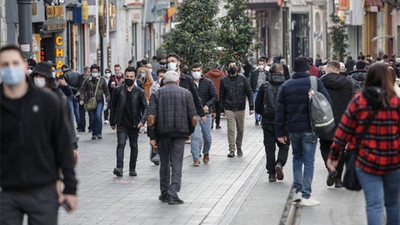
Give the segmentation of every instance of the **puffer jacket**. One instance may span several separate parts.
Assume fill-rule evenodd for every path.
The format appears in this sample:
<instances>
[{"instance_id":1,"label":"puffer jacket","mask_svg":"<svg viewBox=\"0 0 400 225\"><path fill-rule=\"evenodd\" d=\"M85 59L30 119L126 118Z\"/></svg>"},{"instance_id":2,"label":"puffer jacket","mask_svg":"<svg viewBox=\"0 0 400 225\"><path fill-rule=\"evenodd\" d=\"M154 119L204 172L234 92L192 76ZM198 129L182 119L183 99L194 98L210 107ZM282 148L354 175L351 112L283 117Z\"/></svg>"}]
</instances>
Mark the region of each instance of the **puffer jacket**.
<instances>
[{"instance_id":1,"label":"puffer jacket","mask_svg":"<svg viewBox=\"0 0 400 225\"><path fill-rule=\"evenodd\" d=\"M225 110L236 111L240 111L245 110L246 106L246 96L249 101L250 110L254 110L253 93L248 82L247 81L246 77L239 75L233 77L231 76L227 76L222 79L220 89L220 99L222 107L221 108Z\"/></svg>"},{"instance_id":2,"label":"puffer jacket","mask_svg":"<svg viewBox=\"0 0 400 225\"><path fill-rule=\"evenodd\" d=\"M362 91L360 90L362 89L367 76L367 72L364 70L356 70L358 71L354 71L349 74L349 78L353 83L356 92Z\"/></svg>"},{"instance_id":3,"label":"puffer jacket","mask_svg":"<svg viewBox=\"0 0 400 225\"><path fill-rule=\"evenodd\" d=\"M206 104L209 108L209 113L213 112L214 110L215 103L217 102L217 96L216 89L213 83L210 79L202 77L199 82L198 91L200 98L202 102L203 108Z\"/></svg>"}]
</instances>

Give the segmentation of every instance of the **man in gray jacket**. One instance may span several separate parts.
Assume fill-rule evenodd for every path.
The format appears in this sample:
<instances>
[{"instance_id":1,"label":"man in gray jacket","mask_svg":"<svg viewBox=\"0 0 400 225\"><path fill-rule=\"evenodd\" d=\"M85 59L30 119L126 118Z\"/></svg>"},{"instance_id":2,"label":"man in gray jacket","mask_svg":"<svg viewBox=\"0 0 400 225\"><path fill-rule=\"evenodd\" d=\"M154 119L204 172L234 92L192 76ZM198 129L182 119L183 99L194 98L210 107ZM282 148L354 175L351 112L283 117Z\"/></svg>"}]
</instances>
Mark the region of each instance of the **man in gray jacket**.
<instances>
[{"instance_id":1,"label":"man in gray jacket","mask_svg":"<svg viewBox=\"0 0 400 225\"><path fill-rule=\"evenodd\" d=\"M165 85L156 92L152 94L148 108L148 116L147 120L148 126L148 135L151 139L150 144L155 148L158 144L158 149L160 157L160 185L161 193L159 200L163 202L167 202L171 205L179 204L183 204L183 202L176 193L180 191L185 140L194 130L197 120L195 107L192 94L187 90L178 86L179 82L179 74L174 71L168 71L163 80ZM172 176L170 171L172 167Z\"/></svg>"}]
</instances>

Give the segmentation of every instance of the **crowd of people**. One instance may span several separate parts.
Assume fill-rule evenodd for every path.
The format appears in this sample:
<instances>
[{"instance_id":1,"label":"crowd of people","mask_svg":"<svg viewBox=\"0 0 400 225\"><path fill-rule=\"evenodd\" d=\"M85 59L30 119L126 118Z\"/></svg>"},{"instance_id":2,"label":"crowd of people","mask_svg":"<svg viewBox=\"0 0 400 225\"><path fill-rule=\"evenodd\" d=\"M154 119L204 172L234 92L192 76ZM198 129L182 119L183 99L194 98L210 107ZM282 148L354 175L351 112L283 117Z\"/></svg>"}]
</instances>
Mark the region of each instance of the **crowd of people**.
<instances>
[{"instance_id":1,"label":"crowd of people","mask_svg":"<svg viewBox=\"0 0 400 225\"><path fill-rule=\"evenodd\" d=\"M319 138L321 157L327 168L327 186L343 187L343 178L346 155L350 152L357 152L356 172L365 194L369 224L382 224L382 212L386 207L387 225L400 225L400 113L399 90L400 59L392 60L384 56L382 61L361 56L356 63L350 56L346 62L299 57L294 60L292 74L284 59L258 58L256 66L246 62L243 66L237 61L232 60L223 65L217 63L207 71L200 62L184 67L181 58L176 54L140 61L135 66L132 60L124 70L120 64L115 64L113 69L103 69L95 64L85 68L82 75L66 65L62 66L62 76L56 77L56 65L45 62L26 62L20 49L12 44L0 48L1 99L0 104L1 128L1 224L21 224L23 214L28 214L28 219L43 224L56 224L58 204L69 210L75 210L77 206L77 181L75 177L74 166L78 159L78 132L90 131L92 141L103 139L103 124L109 125L117 133L116 166L112 173L118 177L124 176L124 150L128 138L130 147L129 176L137 176L136 165L139 150L138 139L141 130L149 137L150 160L160 167L160 201L173 205L185 203L177 196L180 190L185 142L189 141L194 168L211 162L212 129L221 129L221 117L226 117L228 150L227 158L240 157L247 152L243 147L246 107L250 115L255 114L255 126L260 126L263 130L268 182L275 182L284 179L284 168L287 163L290 145L293 153L294 200L305 206L315 206L320 204L312 196L315 154ZM316 127L312 120L310 100L317 93L323 95L332 109L335 128L323 135L316 132ZM60 183L61 177L65 187L62 192ZM34 198L43 195L43 201Z\"/></svg>"}]
</instances>

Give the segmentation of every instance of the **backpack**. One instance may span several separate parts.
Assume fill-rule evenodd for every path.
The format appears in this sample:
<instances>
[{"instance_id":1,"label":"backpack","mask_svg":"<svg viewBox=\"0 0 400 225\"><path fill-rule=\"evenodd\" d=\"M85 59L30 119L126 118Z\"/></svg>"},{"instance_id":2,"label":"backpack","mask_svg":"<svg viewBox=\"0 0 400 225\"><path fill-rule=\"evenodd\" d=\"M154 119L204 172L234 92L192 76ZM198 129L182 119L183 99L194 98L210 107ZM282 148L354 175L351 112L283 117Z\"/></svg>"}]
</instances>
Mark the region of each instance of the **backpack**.
<instances>
[{"instance_id":1,"label":"backpack","mask_svg":"<svg viewBox=\"0 0 400 225\"><path fill-rule=\"evenodd\" d=\"M332 139L332 132L334 132L335 127L335 123L332 108L328 100L322 93L318 92L317 78L313 76L310 76L311 88L309 94L309 110L311 126L314 133L319 137L323 139L330 140Z\"/></svg>"},{"instance_id":2,"label":"backpack","mask_svg":"<svg viewBox=\"0 0 400 225\"><path fill-rule=\"evenodd\" d=\"M275 118L276 108L277 97L280 86L276 86L267 81L264 85L266 85L266 88L264 92L263 105L263 112L262 116L267 118Z\"/></svg>"}]
</instances>

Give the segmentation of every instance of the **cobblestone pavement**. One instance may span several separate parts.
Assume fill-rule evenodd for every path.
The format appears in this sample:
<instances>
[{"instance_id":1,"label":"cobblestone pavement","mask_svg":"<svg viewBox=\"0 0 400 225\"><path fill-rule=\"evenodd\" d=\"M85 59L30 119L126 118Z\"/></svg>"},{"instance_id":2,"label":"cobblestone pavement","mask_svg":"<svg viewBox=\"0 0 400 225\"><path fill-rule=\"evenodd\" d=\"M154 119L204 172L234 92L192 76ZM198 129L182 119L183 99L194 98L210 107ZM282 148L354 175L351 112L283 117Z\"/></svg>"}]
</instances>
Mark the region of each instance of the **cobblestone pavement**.
<instances>
[{"instance_id":1,"label":"cobblestone pavement","mask_svg":"<svg viewBox=\"0 0 400 225\"><path fill-rule=\"evenodd\" d=\"M60 208L59 224L82 224L86 225L97 224L105 225L114 224L212 224L219 223L236 198L249 181L260 162L264 162L264 153L262 137L262 128L254 126L254 117L246 116L245 132L243 148L244 153L243 157L230 159L226 157L228 150L226 131L226 120L221 121L222 129L212 131L213 142L210 154L210 161L208 165L202 164L197 168L193 167L190 151L190 145L186 144L181 191L179 195L186 203L182 205L172 206L158 201L159 191L159 168L149 161L149 140L145 134L141 134L139 138L139 153L137 167L138 177L128 177L129 153L129 145L126 146L125 155L125 168L123 178L118 178L112 174L116 159L116 133L109 128L106 124L103 129L103 140L90 141L91 135L87 133L79 133L80 139L80 159L77 168L79 182L79 203L78 210L72 214L68 214Z\"/></svg>"}]
</instances>

